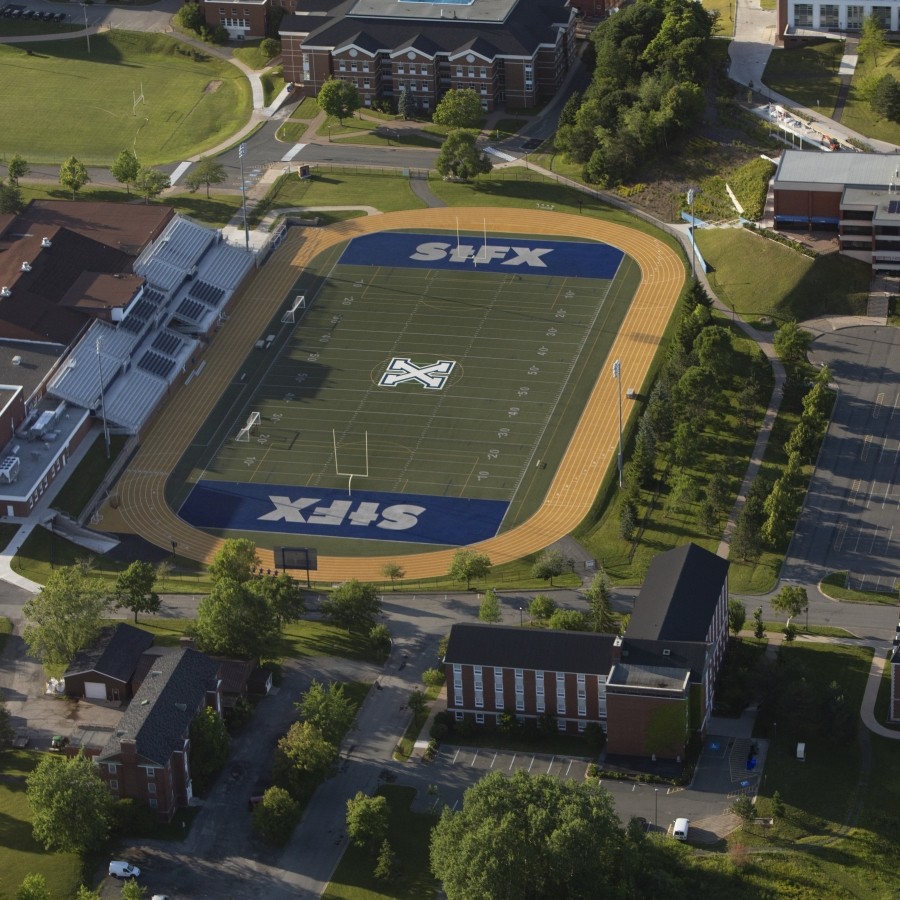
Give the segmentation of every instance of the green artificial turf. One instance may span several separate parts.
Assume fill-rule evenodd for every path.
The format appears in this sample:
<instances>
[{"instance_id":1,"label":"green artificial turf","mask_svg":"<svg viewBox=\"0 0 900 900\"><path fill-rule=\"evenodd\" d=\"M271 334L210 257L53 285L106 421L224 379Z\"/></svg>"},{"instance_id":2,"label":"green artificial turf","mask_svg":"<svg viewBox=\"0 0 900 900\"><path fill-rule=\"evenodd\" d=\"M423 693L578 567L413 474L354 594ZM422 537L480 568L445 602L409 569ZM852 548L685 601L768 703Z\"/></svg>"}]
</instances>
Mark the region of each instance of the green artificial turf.
<instances>
[{"instance_id":1,"label":"green artificial turf","mask_svg":"<svg viewBox=\"0 0 900 900\"><path fill-rule=\"evenodd\" d=\"M84 40L77 39L22 45L0 45L0 69L3 73L3 88L0 92L0 121L4 122L3 153L8 157L18 152L32 163L58 163L72 155L87 165L109 165L122 148L133 149L144 165L180 160L219 144L246 123L250 112L250 86L241 72L225 61L160 34L114 31L92 36L88 54ZM145 101L134 108L133 98L143 90Z\"/></svg>"}]
</instances>

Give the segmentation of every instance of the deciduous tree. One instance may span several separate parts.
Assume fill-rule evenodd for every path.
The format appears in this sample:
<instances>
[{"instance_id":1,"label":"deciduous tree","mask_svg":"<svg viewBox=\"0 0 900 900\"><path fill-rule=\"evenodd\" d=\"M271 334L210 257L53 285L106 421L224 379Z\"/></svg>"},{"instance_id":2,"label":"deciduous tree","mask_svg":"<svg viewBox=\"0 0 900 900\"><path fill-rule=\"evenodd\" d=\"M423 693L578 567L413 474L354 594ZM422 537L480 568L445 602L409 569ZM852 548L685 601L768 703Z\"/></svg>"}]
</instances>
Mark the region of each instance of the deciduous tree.
<instances>
[{"instance_id":1,"label":"deciduous tree","mask_svg":"<svg viewBox=\"0 0 900 900\"><path fill-rule=\"evenodd\" d=\"M81 885L76 892L74 896L74 900L102 900L99 893L90 889L83 885Z\"/></svg>"},{"instance_id":2,"label":"deciduous tree","mask_svg":"<svg viewBox=\"0 0 900 900\"><path fill-rule=\"evenodd\" d=\"M208 595L201 600L192 631L201 649L213 654L245 657L258 659L271 647L278 636L279 630L273 614L265 600L246 585L227 577L215 579Z\"/></svg>"},{"instance_id":3,"label":"deciduous tree","mask_svg":"<svg viewBox=\"0 0 900 900\"><path fill-rule=\"evenodd\" d=\"M260 50L267 60L275 59L281 52L281 42L273 38L264 38L260 44Z\"/></svg>"},{"instance_id":4,"label":"deciduous tree","mask_svg":"<svg viewBox=\"0 0 900 900\"><path fill-rule=\"evenodd\" d=\"M472 550L463 548L456 551L453 556L449 573L449 577L458 581L466 580L466 589L470 588L472 579L479 578L486 578L491 568L490 558L485 554L476 552Z\"/></svg>"},{"instance_id":5,"label":"deciduous tree","mask_svg":"<svg viewBox=\"0 0 900 900\"><path fill-rule=\"evenodd\" d=\"M185 179L185 183L192 193L197 191L201 186L205 186L207 199L210 197L210 186L221 184L227 181L227 174L224 166L219 163L214 159L207 157L202 157L190 171Z\"/></svg>"},{"instance_id":6,"label":"deciduous tree","mask_svg":"<svg viewBox=\"0 0 900 900\"><path fill-rule=\"evenodd\" d=\"M90 759L81 752L71 759L51 754L45 754L27 779L27 796L33 815L33 831L35 839L48 850L80 854L101 848L108 837L113 797Z\"/></svg>"},{"instance_id":7,"label":"deciduous tree","mask_svg":"<svg viewBox=\"0 0 900 900\"><path fill-rule=\"evenodd\" d=\"M545 621L549 619L557 607L556 601L547 595L539 594L533 598L529 606L529 615L534 619L541 621Z\"/></svg>"},{"instance_id":8,"label":"deciduous tree","mask_svg":"<svg viewBox=\"0 0 900 900\"><path fill-rule=\"evenodd\" d=\"M455 129L476 128L484 116L484 112L481 106L481 100L475 89L449 89L435 109L432 117L433 123Z\"/></svg>"},{"instance_id":9,"label":"deciduous tree","mask_svg":"<svg viewBox=\"0 0 900 900\"><path fill-rule=\"evenodd\" d=\"M326 740L318 728L306 722L296 722L278 742L273 760L273 778L277 785L285 789L296 799L302 802L311 795L317 785L329 775L337 759L338 751L337 747Z\"/></svg>"},{"instance_id":10,"label":"deciduous tree","mask_svg":"<svg viewBox=\"0 0 900 900\"><path fill-rule=\"evenodd\" d=\"M300 816L300 805L285 789L276 786L266 789L261 802L253 810L253 827L266 843L282 847L290 838Z\"/></svg>"},{"instance_id":11,"label":"deciduous tree","mask_svg":"<svg viewBox=\"0 0 900 900\"><path fill-rule=\"evenodd\" d=\"M16 893L16 900L52 900L51 893L47 887L45 877L41 874L34 873L26 875Z\"/></svg>"},{"instance_id":12,"label":"deciduous tree","mask_svg":"<svg viewBox=\"0 0 900 900\"><path fill-rule=\"evenodd\" d=\"M585 631L590 630L586 615L582 611L571 609L557 609L550 617L548 621L548 627L552 629L575 631Z\"/></svg>"},{"instance_id":13,"label":"deciduous tree","mask_svg":"<svg viewBox=\"0 0 900 900\"><path fill-rule=\"evenodd\" d=\"M336 682L330 682L327 686L314 679L305 693L301 697L296 706L304 721L316 727L327 741L337 746L353 725L356 717L356 705L347 695L344 685Z\"/></svg>"},{"instance_id":14,"label":"deciduous tree","mask_svg":"<svg viewBox=\"0 0 900 900\"><path fill-rule=\"evenodd\" d=\"M386 838L389 821L389 810L386 796L369 796L359 790L354 797L347 800L346 824L348 837L353 844L359 847L374 847Z\"/></svg>"},{"instance_id":15,"label":"deciduous tree","mask_svg":"<svg viewBox=\"0 0 900 900\"><path fill-rule=\"evenodd\" d=\"M137 881L132 879L123 884L121 895L122 900L146 900L147 894L147 889L139 884Z\"/></svg>"},{"instance_id":16,"label":"deciduous tree","mask_svg":"<svg viewBox=\"0 0 900 900\"><path fill-rule=\"evenodd\" d=\"M786 614L788 623L808 607L808 597L806 588L798 585L786 585L771 599L771 606L778 611Z\"/></svg>"},{"instance_id":17,"label":"deciduous tree","mask_svg":"<svg viewBox=\"0 0 900 900\"><path fill-rule=\"evenodd\" d=\"M407 704L414 717L414 721L418 722L422 720L427 711L427 699L424 693L417 688L408 696Z\"/></svg>"},{"instance_id":18,"label":"deciduous tree","mask_svg":"<svg viewBox=\"0 0 900 900\"><path fill-rule=\"evenodd\" d=\"M381 881L390 882L395 876L394 854L389 841L386 838L382 843L379 852L374 874L375 878Z\"/></svg>"},{"instance_id":19,"label":"deciduous tree","mask_svg":"<svg viewBox=\"0 0 900 900\"><path fill-rule=\"evenodd\" d=\"M272 575L260 575L246 583L246 589L262 600L268 609L276 629L280 632L285 625L298 620L306 609L301 588L297 581L285 572Z\"/></svg>"},{"instance_id":20,"label":"deciduous tree","mask_svg":"<svg viewBox=\"0 0 900 900\"><path fill-rule=\"evenodd\" d=\"M197 784L198 791L204 792L227 761L230 745L230 738L222 717L212 707L204 707L193 719L190 726L190 759L192 775Z\"/></svg>"},{"instance_id":21,"label":"deciduous tree","mask_svg":"<svg viewBox=\"0 0 900 900\"><path fill-rule=\"evenodd\" d=\"M354 631L367 632L376 624L376 620L383 609L376 586L353 579L334 589L320 604L320 611L329 622L350 632Z\"/></svg>"},{"instance_id":22,"label":"deciduous tree","mask_svg":"<svg viewBox=\"0 0 900 900\"><path fill-rule=\"evenodd\" d=\"M227 539L222 545L209 566L209 573L213 580L227 578L239 582L245 582L251 579L260 564L254 542L248 539Z\"/></svg>"},{"instance_id":23,"label":"deciduous tree","mask_svg":"<svg viewBox=\"0 0 900 900\"><path fill-rule=\"evenodd\" d=\"M133 612L136 625L139 613L156 613L160 607L160 596L155 592L156 580L156 568L150 562L136 561L129 564L127 568L118 575L114 592L114 600L118 608L127 608Z\"/></svg>"},{"instance_id":24,"label":"deciduous tree","mask_svg":"<svg viewBox=\"0 0 900 900\"><path fill-rule=\"evenodd\" d=\"M351 82L329 78L322 86L317 97L318 106L330 116L337 117L342 124L344 117L352 115L360 106L360 98L356 85Z\"/></svg>"},{"instance_id":25,"label":"deciduous tree","mask_svg":"<svg viewBox=\"0 0 900 900\"><path fill-rule=\"evenodd\" d=\"M90 646L100 633L103 616L110 607L102 582L89 576L78 566L69 566L52 571L40 593L26 602L22 608L27 624L22 634L31 654L52 665L67 665L80 649Z\"/></svg>"},{"instance_id":26,"label":"deciduous tree","mask_svg":"<svg viewBox=\"0 0 900 900\"><path fill-rule=\"evenodd\" d=\"M72 191L72 199L74 200L78 191L86 184L90 181L86 167L74 156L70 156L61 166L59 172L59 182L65 187Z\"/></svg>"},{"instance_id":27,"label":"deciduous tree","mask_svg":"<svg viewBox=\"0 0 900 900\"><path fill-rule=\"evenodd\" d=\"M876 66L880 55L884 52L886 45L886 31L880 19L873 12L864 17L858 47L859 56L871 56Z\"/></svg>"},{"instance_id":28,"label":"deciduous tree","mask_svg":"<svg viewBox=\"0 0 900 900\"><path fill-rule=\"evenodd\" d=\"M779 357L785 361L801 360L805 357L813 336L799 327L796 321L789 321L777 329L774 339L774 347Z\"/></svg>"},{"instance_id":29,"label":"deciduous tree","mask_svg":"<svg viewBox=\"0 0 900 900\"><path fill-rule=\"evenodd\" d=\"M488 174L492 168L492 163L486 154L478 150L476 143L476 134L464 129L455 129L449 133L442 146L435 163L435 168L445 178L453 178L468 182L480 174Z\"/></svg>"},{"instance_id":30,"label":"deciduous tree","mask_svg":"<svg viewBox=\"0 0 900 900\"><path fill-rule=\"evenodd\" d=\"M553 578L563 574L569 566L569 560L558 550L549 549L540 554L532 569L531 574L532 578L544 580L548 580L550 585L553 586Z\"/></svg>"},{"instance_id":31,"label":"deciduous tree","mask_svg":"<svg viewBox=\"0 0 900 900\"><path fill-rule=\"evenodd\" d=\"M19 179L26 176L31 171L26 159L16 152L9 160L7 164L7 173L9 181L14 185L18 186Z\"/></svg>"},{"instance_id":32,"label":"deciduous tree","mask_svg":"<svg viewBox=\"0 0 900 900\"><path fill-rule=\"evenodd\" d=\"M138 173L135 185L137 192L145 199L145 203L149 203L151 199L157 198L162 192L170 187L170 180L169 176L150 167L143 167Z\"/></svg>"},{"instance_id":33,"label":"deciduous tree","mask_svg":"<svg viewBox=\"0 0 900 900\"><path fill-rule=\"evenodd\" d=\"M116 180L126 186L127 193L130 193L130 186L136 183L141 167L138 159L132 150L123 149L117 155L110 169L111 173Z\"/></svg>"},{"instance_id":34,"label":"deciduous tree","mask_svg":"<svg viewBox=\"0 0 900 900\"><path fill-rule=\"evenodd\" d=\"M485 592L479 608L478 619L484 622L493 623L501 622L502 614L499 598L496 592L493 588L488 588Z\"/></svg>"},{"instance_id":35,"label":"deciduous tree","mask_svg":"<svg viewBox=\"0 0 900 900\"><path fill-rule=\"evenodd\" d=\"M405 570L403 566L396 562L391 561L387 563L382 567L381 572L382 576L390 579L392 587L392 589L395 589L395 583L396 579L402 579L405 574Z\"/></svg>"},{"instance_id":36,"label":"deciduous tree","mask_svg":"<svg viewBox=\"0 0 900 900\"><path fill-rule=\"evenodd\" d=\"M475 898L506 898L551 897L586 898L618 895L623 838L610 797L604 789L571 780L565 782L546 775L530 776L519 770L511 778L494 771L465 792L462 808L456 811L446 808L432 833L430 853L432 869L449 900L471 900Z\"/></svg>"}]
</instances>

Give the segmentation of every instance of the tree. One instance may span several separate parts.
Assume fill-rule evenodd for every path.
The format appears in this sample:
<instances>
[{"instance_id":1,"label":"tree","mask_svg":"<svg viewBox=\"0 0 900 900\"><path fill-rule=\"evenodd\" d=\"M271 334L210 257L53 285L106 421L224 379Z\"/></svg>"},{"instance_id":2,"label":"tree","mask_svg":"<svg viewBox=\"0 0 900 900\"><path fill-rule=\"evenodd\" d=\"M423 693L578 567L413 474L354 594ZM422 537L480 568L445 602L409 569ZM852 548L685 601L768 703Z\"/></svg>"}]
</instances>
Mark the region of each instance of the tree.
<instances>
[{"instance_id":1,"label":"tree","mask_svg":"<svg viewBox=\"0 0 900 900\"><path fill-rule=\"evenodd\" d=\"M7 748L11 745L15 735L11 720L11 715L7 707L5 698L0 691L0 750Z\"/></svg>"},{"instance_id":2,"label":"tree","mask_svg":"<svg viewBox=\"0 0 900 900\"><path fill-rule=\"evenodd\" d=\"M793 454L797 454L801 456L805 456L810 452L815 435L814 431L810 426L807 421L802 418L791 432L790 436L785 444L785 450L789 456Z\"/></svg>"},{"instance_id":3,"label":"tree","mask_svg":"<svg viewBox=\"0 0 900 900\"><path fill-rule=\"evenodd\" d=\"M698 513L700 524L709 535L718 530L719 526L719 515L713 504L706 499L701 505Z\"/></svg>"},{"instance_id":4,"label":"tree","mask_svg":"<svg viewBox=\"0 0 900 900\"><path fill-rule=\"evenodd\" d=\"M882 117L894 122L900 120L900 84L891 74L886 74L877 82L871 96L870 103L872 110Z\"/></svg>"},{"instance_id":5,"label":"tree","mask_svg":"<svg viewBox=\"0 0 900 900\"><path fill-rule=\"evenodd\" d=\"M332 682L326 686L314 679L305 693L301 697L296 706L303 720L317 728L326 740L337 746L353 725L356 717L356 705L347 695L343 684Z\"/></svg>"},{"instance_id":6,"label":"tree","mask_svg":"<svg viewBox=\"0 0 900 900\"><path fill-rule=\"evenodd\" d=\"M33 815L33 832L35 839L47 850L80 854L101 848L108 838L113 797L91 761L82 752L70 759L52 754L44 755L27 779L27 796Z\"/></svg>"},{"instance_id":7,"label":"tree","mask_svg":"<svg viewBox=\"0 0 900 900\"><path fill-rule=\"evenodd\" d=\"M717 390L716 382L709 371L699 366L690 366L680 378L674 390L674 397L679 406L686 414L686 418L701 421L709 414L714 403Z\"/></svg>"},{"instance_id":8,"label":"tree","mask_svg":"<svg viewBox=\"0 0 900 900\"><path fill-rule=\"evenodd\" d=\"M207 200L210 196L210 185L218 185L227 181L227 174L224 166L209 157L202 157L189 172L185 180L186 185L192 193L196 192L201 186L205 186Z\"/></svg>"},{"instance_id":9,"label":"tree","mask_svg":"<svg viewBox=\"0 0 900 900\"><path fill-rule=\"evenodd\" d=\"M269 649L279 633L278 625L265 599L245 584L226 577L214 579L210 592L201 600L192 632L202 650L212 654L245 657L258 659Z\"/></svg>"},{"instance_id":10,"label":"tree","mask_svg":"<svg viewBox=\"0 0 900 900\"><path fill-rule=\"evenodd\" d=\"M136 183L141 167L138 159L132 150L124 149L119 152L110 169L111 173L116 180L126 186L127 193L130 193L130 189L131 185Z\"/></svg>"},{"instance_id":11,"label":"tree","mask_svg":"<svg viewBox=\"0 0 900 900\"><path fill-rule=\"evenodd\" d=\"M260 50L267 60L275 59L281 52L281 42L273 38L264 38L260 44Z\"/></svg>"},{"instance_id":12,"label":"tree","mask_svg":"<svg viewBox=\"0 0 900 900\"><path fill-rule=\"evenodd\" d=\"M52 570L40 593L26 602L23 607L23 614L27 622L23 635L30 653L50 665L67 665L80 649L90 646L100 633L103 616L110 605L99 580L89 577L78 565Z\"/></svg>"},{"instance_id":13,"label":"tree","mask_svg":"<svg viewBox=\"0 0 900 900\"><path fill-rule=\"evenodd\" d=\"M541 621L546 621L551 617L557 606L556 601L547 595L539 594L533 598L529 606L529 615L534 619Z\"/></svg>"},{"instance_id":14,"label":"tree","mask_svg":"<svg viewBox=\"0 0 900 900\"><path fill-rule=\"evenodd\" d=\"M338 748L326 740L318 728L307 722L295 722L277 744L273 759L273 779L277 785L288 791L293 798L302 802L310 796L316 787L332 770L338 755Z\"/></svg>"},{"instance_id":15,"label":"tree","mask_svg":"<svg viewBox=\"0 0 900 900\"><path fill-rule=\"evenodd\" d=\"M145 203L149 203L151 199L157 198L162 192L170 187L170 180L169 176L150 167L143 167L139 172L135 184L137 192L145 199Z\"/></svg>"},{"instance_id":16,"label":"tree","mask_svg":"<svg viewBox=\"0 0 900 900\"><path fill-rule=\"evenodd\" d=\"M147 889L140 885L134 880L128 880L122 887L121 896L122 900L146 900L147 893Z\"/></svg>"},{"instance_id":17,"label":"tree","mask_svg":"<svg viewBox=\"0 0 900 900\"><path fill-rule=\"evenodd\" d=\"M746 607L744 603L732 597L728 602L728 617L729 627L733 635L737 635L742 629L746 621Z\"/></svg>"},{"instance_id":18,"label":"tree","mask_svg":"<svg viewBox=\"0 0 900 900\"><path fill-rule=\"evenodd\" d=\"M796 321L789 321L777 329L774 339L774 348L779 357L784 361L790 361L801 360L805 357L813 336L799 327Z\"/></svg>"},{"instance_id":19,"label":"tree","mask_svg":"<svg viewBox=\"0 0 900 900\"><path fill-rule=\"evenodd\" d=\"M7 164L7 173L9 181L13 185L18 186L20 178L24 177L31 171L26 159L16 152L9 160Z\"/></svg>"},{"instance_id":20,"label":"tree","mask_svg":"<svg viewBox=\"0 0 900 900\"><path fill-rule=\"evenodd\" d=\"M353 844L359 847L374 847L386 838L389 821L389 810L386 796L369 796L359 790L354 797L347 800L346 824L348 837Z\"/></svg>"},{"instance_id":21,"label":"tree","mask_svg":"<svg viewBox=\"0 0 900 900\"><path fill-rule=\"evenodd\" d=\"M375 879L388 882L392 881L395 876L394 855L389 841L386 838L382 843L374 872Z\"/></svg>"},{"instance_id":22,"label":"tree","mask_svg":"<svg viewBox=\"0 0 900 900\"><path fill-rule=\"evenodd\" d=\"M732 803L732 811L736 813L741 819L747 821L755 816L755 806L746 794L742 794Z\"/></svg>"},{"instance_id":23,"label":"tree","mask_svg":"<svg viewBox=\"0 0 900 900\"><path fill-rule=\"evenodd\" d=\"M557 609L551 616L548 621L548 627L552 629L574 631L584 631L591 630L589 626L587 618L584 613L578 610L566 609Z\"/></svg>"},{"instance_id":24,"label":"tree","mask_svg":"<svg viewBox=\"0 0 900 900\"><path fill-rule=\"evenodd\" d=\"M427 712L427 699L424 693L417 688L409 695L407 704L414 717L414 722L419 723Z\"/></svg>"},{"instance_id":25,"label":"tree","mask_svg":"<svg viewBox=\"0 0 900 900\"><path fill-rule=\"evenodd\" d=\"M405 575L405 570L403 566L395 562L388 562L382 567L381 572L382 576L390 579L392 587L392 589L395 589L395 579L402 579Z\"/></svg>"},{"instance_id":26,"label":"tree","mask_svg":"<svg viewBox=\"0 0 900 900\"><path fill-rule=\"evenodd\" d=\"M454 89L448 90L435 109L432 117L433 123L454 129L467 128L477 128L484 115L480 97L474 89Z\"/></svg>"},{"instance_id":27,"label":"tree","mask_svg":"<svg viewBox=\"0 0 900 900\"><path fill-rule=\"evenodd\" d=\"M531 578L542 580L548 580L551 587L553 584L553 578L563 574L570 563L563 554L557 550L545 550L538 558L532 568L531 573Z\"/></svg>"},{"instance_id":28,"label":"tree","mask_svg":"<svg viewBox=\"0 0 900 900\"><path fill-rule=\"evenodd\" d=\"M24 198L21 189L17 184L0 182L0 213L5 214L19 214L24 210L25 206Z\"/></svg>"},{"instance_id":29,"label":"tree","mask_svg":"<svg viewBox=\"0 0 900 900\"><path fill-rule=\"evenodd\" d=\"M245 584L246 589L264 603L270 614L276 630L280 632L285 625L298 620L306 609L301 588L297 581L285 572L272 575L260 575Z\"/></svg>"},{"instance_id":30,"label":"tree","mask_svg":"<svg viewBox=\"0 0 900 900\"><path fill-rule=\"evenodd\" d=\"M672 446L674 461L682 470L693 466L699 454L702 434L695 419L689 418L678 423L675 429Z\"/></svg>"},{"instance_id":31,"label":"tree","mask_svg":"<svg viewBox=\"0 0 900 900\"><path fill-rule=\"evenodd\" d=\"M329 622L350 632L355 631L366 632L376 624L375 620L382 610L382 605L374 585L353 579L334 589L320 604L320 611Z\"/></svg>"},{"instance_id":32,"label":"tree","mask_svg":"<svg viewBox=\"0 0 900 900\"><path fill-rule=\"evenodd\" d=\"M479 175L490 173L493 164L486 154L478 150L476 143L476 135L468 130L456 129L450 131L442 146L435 163L435 168L445 178L452 178L467 182Z\"/></svg>"},{"instance_id":33,"label":"tree","mask_svg":"<svg viewBox=\"0 0 900 900\"><path fill-rule=\"evenodd\" d=\"M46 881L43 875L33 873L25 876L19 888L16 893L16 900L52 900L51 894L46 884Z\"/></svg>"},{"instance_id":34,"label":"tree","mask_svg":"<svg viewBox=\"0 0 900 900\"><path fill-rule=\"evenodd\" d=\"M472 550L463 548L458 550L454 554L449 572L449 577L458 581L466 580L466 590L470 589L472 578L486 578L491 568L491 560L486 554L478 553Z\"/></svg>"},{"instance_id":35,"label":"tree","mask_svg":"<svg viewBox=\"0 0 900 900\"><path fill-rule=\"evenodd\" d=\"M445 674L441 669L435 668L429 668L424 671L422 675L423 684L430 688L438 688L443 685L445 678Z\"/></svg>"},{"instance_id":36,"label":"tree","mask_svg":"<svg viewBox=\"0 0 900 900\"><path fill-rule=\"evenodd\" d=\"M773 794L771 799L772 805L772 813L774 818L783 818L785 814L785 806L779 791L776 790Z\"/></svg>"},{"instance_id":37,"label":"tree","mask_svg":"<svg viewBox=\"0 0 900 900\"><path fill-rule=\"evenodd\" d=\"M808 607L808 597L806 588L796 585L786 585L772 598L771 604L774 609L787 615L787 624Z\"/></svg>"},{"instance_id":38,"label":"tree","mask_svg":"<svg viewBox=\"0 0 900 900\"><path fill-rule=\"evenodd\" d=\"M317 101L320 108L325 111L327 115L338 118L341 125L344 118L353 114L361 105L358 91L354 83L347 81L337 80L332 77L325 81L321 88L317 97Z\"/></svg>"},{"instance_id":39,"label":"tree","mask_svg":"<svg viewBox=\"0 0 900 900\"><path fill-rule=\"evenodd\" d=\"M764 500L763 507L767 516L761 527L761 537L773 548L779 547L786 542L794 517L796 507L789 484L783 476L773 486L770 493Z\"/></svg>"},{"instance_id":40,"label":"tree","mask_svg":"<svg viewBox=\"0 0 900 900\"><path fill-rule=\"evenodd\" d=\"M731 549L739 559L746 560L755 559L760 555L762 548L762 541L759 528L761 523L757 519L748 501L741 509L737 519L731 542Z\"/></svg>"},{"instance_id":41,"label":"tree","mask_svg":"<svg viewBox=\"0 0 900 900\"><path fill-rule=\"evenodd\" d=\"M694 351L701 367L712 374L717 383L721 385L723 378L728 374L732 351L732 342L729 332L721 326L711 326L702 330L694 342Z\"/></svg>"},{"instance_id":42,"label":"tree","mask_svg":"<svg viewBox=\"0 0 900 900\"><path fill-rule=\"evenodd\" d=\"M605 573L599 572L594 577L591 584L585 593L590 605L588 616L591 630L601 633L618 633L618 624L611 605L611 594Z\"/></svg>"},{"instance_id":43,"label":"tree","mask_svg":"<svg viewBox=\"0 0 900 900\"><path fill-rule=\"evenodd\" d=\"M83 885L81 885L74 896L74 900L102 900L99 893L92 890Z\"/></svg>"},{"instance_id":44,"label":"tree","mask_svg":"<svg viewBox=\"0 0 900 900\"><path fill-rule=\"evenodd\" d=\"M813 386L802 399L803 412L801 423L805 423L817 433L822 430L830 407L832 398L825 382L817 380Z\"/></svg>"},{"instance_id":45,"label":"tree","mask_svg":"<svg viewBox=\"0 0 900 900\"><path fill-rule=\"evenodd\" d=\"M430 852L432 869L449 900L469 900L473 898L560 897L578 898L612 896L620 894L619 874L623 850L623 838L610 796L605 790L583 782L563 781L545 775L531 776L519 770L510 779L495 771L465 791L462 808L456 811L446 808L432 833Z\"/></svg>"},{"instance_id":46,"label":"tree","mask_svg":"<svg viewBox=\"0 0 900 900\"><path fill-rule=\"evenodd\" d=\"M190 761L192 774L198 789L201 793L210 786L215 776L222 768L227 760L230 746L230 738L222 717L212 707L205 707L192 719L190 727Z\"/></svg>"},{"instance_id":47,"label":"tree","mask_svg":"<svg viewBox=\"0 0 900 900\"><path fill-rule=\"evenodd\" d=\"M863 18L860 38L858 46L858 54L867 58L870 54L876 65L886 46L885 28L880 19L873 13Z\"/></svg>"},{"instance_id":48,"label":"tree","mask_svg":"<svg viewBox=\"0 0 900 900\"><path fill-rule=\"evenodd\" d=\"M70 156L61 166L59 172L59 182L65 187L72 191L72 199L74 200L78 191L86 184L90 181L86 167L74 156Z\"/></svg>"},{"instance_id":49,"label":"tree","mask_svg":"<svg viewBox=\"0 0 900 900\"><path fill-rule=\"evenodd\" d=\"M761 640L765 637L766 633L763 620L763 614L762 607L758 607L754 612L754 637L759 640Z\"/></svg>"},{"instance_id":50,"label":"tree","mask_svg":"<svg viewBox=\"0 0 900 900\"><path fill-rule=\"evenodd\" d=\"M283 846L289 840L300 815L300 806L285 789L273 785L266 790L253 812L253 827L265 842L277 846Z\"/></svg>"},{"instance_id":51,"label":"tree","mask_svg":"<svg viewBox=\"0 0 900 900\"><path fill-rule=\"evenodd\" d=\"M789 622L783 630L784 640L786 643L791 644L796 639L798 632L797 626Z\"/></svg>"},{"instance_id":52,"label":"tree","mask_svg":"<svg viewBox=\"0 0 900 900\"><path fill-rule=\"evenodd\" d=\"M187 29L199 33L206 25L205 15L199 3L189 2L183 5L176 13L175 18L178 24Z\"/></svg>"},{"instance_id":53,"label":"tree","mask_svg":"<svg viewBox=\"0 0 900 900\"><path fill-rule=\"evenodd\" d=\"M224 542L209 565L209 574L214 581L222 578L226 578L239 582L249 581L260 564L254 542L248 539L229 539Z\"/></svg>"},{"instance_id":54,"label":"tree","mask_svg":"<svg viewBox=\"0 0 900 900\"><path fill-rule=\"evenodd\" d=\"M634 500L629 497L624 500L621 506L619 521L619 532L621 537L625 540L630 542L634 539L637 528L637 506Z\"/></svg>"},{"instance_id":55,"label":"tree","mask_svg":"<svg viewBox=\"0 0 900 900\"><path fill-rule=\"evenodd\" d=\"M134 561L118 575L114 592L114 601L118 608L127 608L133 612L136 625L139 613L156 613L160 607L160 596L155 592L156 580L156 569L150 562Z\"/></svg>"},{"instance_id":56,"label":"tree","mask_svg":"<svg viewBox=\"0 0 900 900\"><path fill-rule=\"evenodd\" d=\"M479 608L478 618L483 622L493 623L497 623L501 621L502 617L500 602L496 591L492 588L488 588L485 592Z\"/></svg>"},{"instance_id":57,"label":"tree","mask_svg":"<svg viewBox=\"0 0 900 900\"><path fill-rule=\"evenodd\" d=\"M415 105L410 93L404 89L401 89L397 105L398 113L404 120L408 120L414 117L415 113Z\"/></svg>"}]
</instances>

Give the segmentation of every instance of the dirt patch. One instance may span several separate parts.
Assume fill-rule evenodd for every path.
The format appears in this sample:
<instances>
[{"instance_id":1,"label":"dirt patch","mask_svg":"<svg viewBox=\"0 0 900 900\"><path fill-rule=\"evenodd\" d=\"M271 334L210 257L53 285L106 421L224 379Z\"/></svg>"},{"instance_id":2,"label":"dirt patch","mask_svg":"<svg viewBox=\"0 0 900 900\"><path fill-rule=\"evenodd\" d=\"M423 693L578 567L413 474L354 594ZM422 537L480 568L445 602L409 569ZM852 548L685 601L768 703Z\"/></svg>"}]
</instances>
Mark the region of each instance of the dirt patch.
<instances>
[{"instance_id":1,"label":"dirt patch","mask_svg":"<svg viewBox=\"0 0 900 900\"><path fill-rule=\"evenodd\" d=\"M223 80L214 80L209 82L206 86L204 90L205 93L216 93L223 84Z\"/></svg>"}]
</instances>

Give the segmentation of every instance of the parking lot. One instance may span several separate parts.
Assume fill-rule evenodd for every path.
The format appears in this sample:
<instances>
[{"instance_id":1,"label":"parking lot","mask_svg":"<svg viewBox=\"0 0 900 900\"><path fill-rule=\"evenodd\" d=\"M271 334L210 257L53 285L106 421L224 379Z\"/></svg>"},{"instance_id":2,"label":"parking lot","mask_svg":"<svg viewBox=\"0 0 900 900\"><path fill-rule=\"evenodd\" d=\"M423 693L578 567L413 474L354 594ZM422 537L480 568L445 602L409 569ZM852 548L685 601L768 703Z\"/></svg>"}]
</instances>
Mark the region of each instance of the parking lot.
<instances>
[{"instance_id":1,"label":"parking lot","mask_svg":"<svg viewBox=\"0 0 900 900\"><path fill-rule=\"evenodd\" d=\"M24 21L42 21L48 23L57 23L62 22L69 18L69 15L63 12L48 10L39 10L20 4L7 4L0 7L0 15L8 19Z\"/></svg>"}]
</instances>

